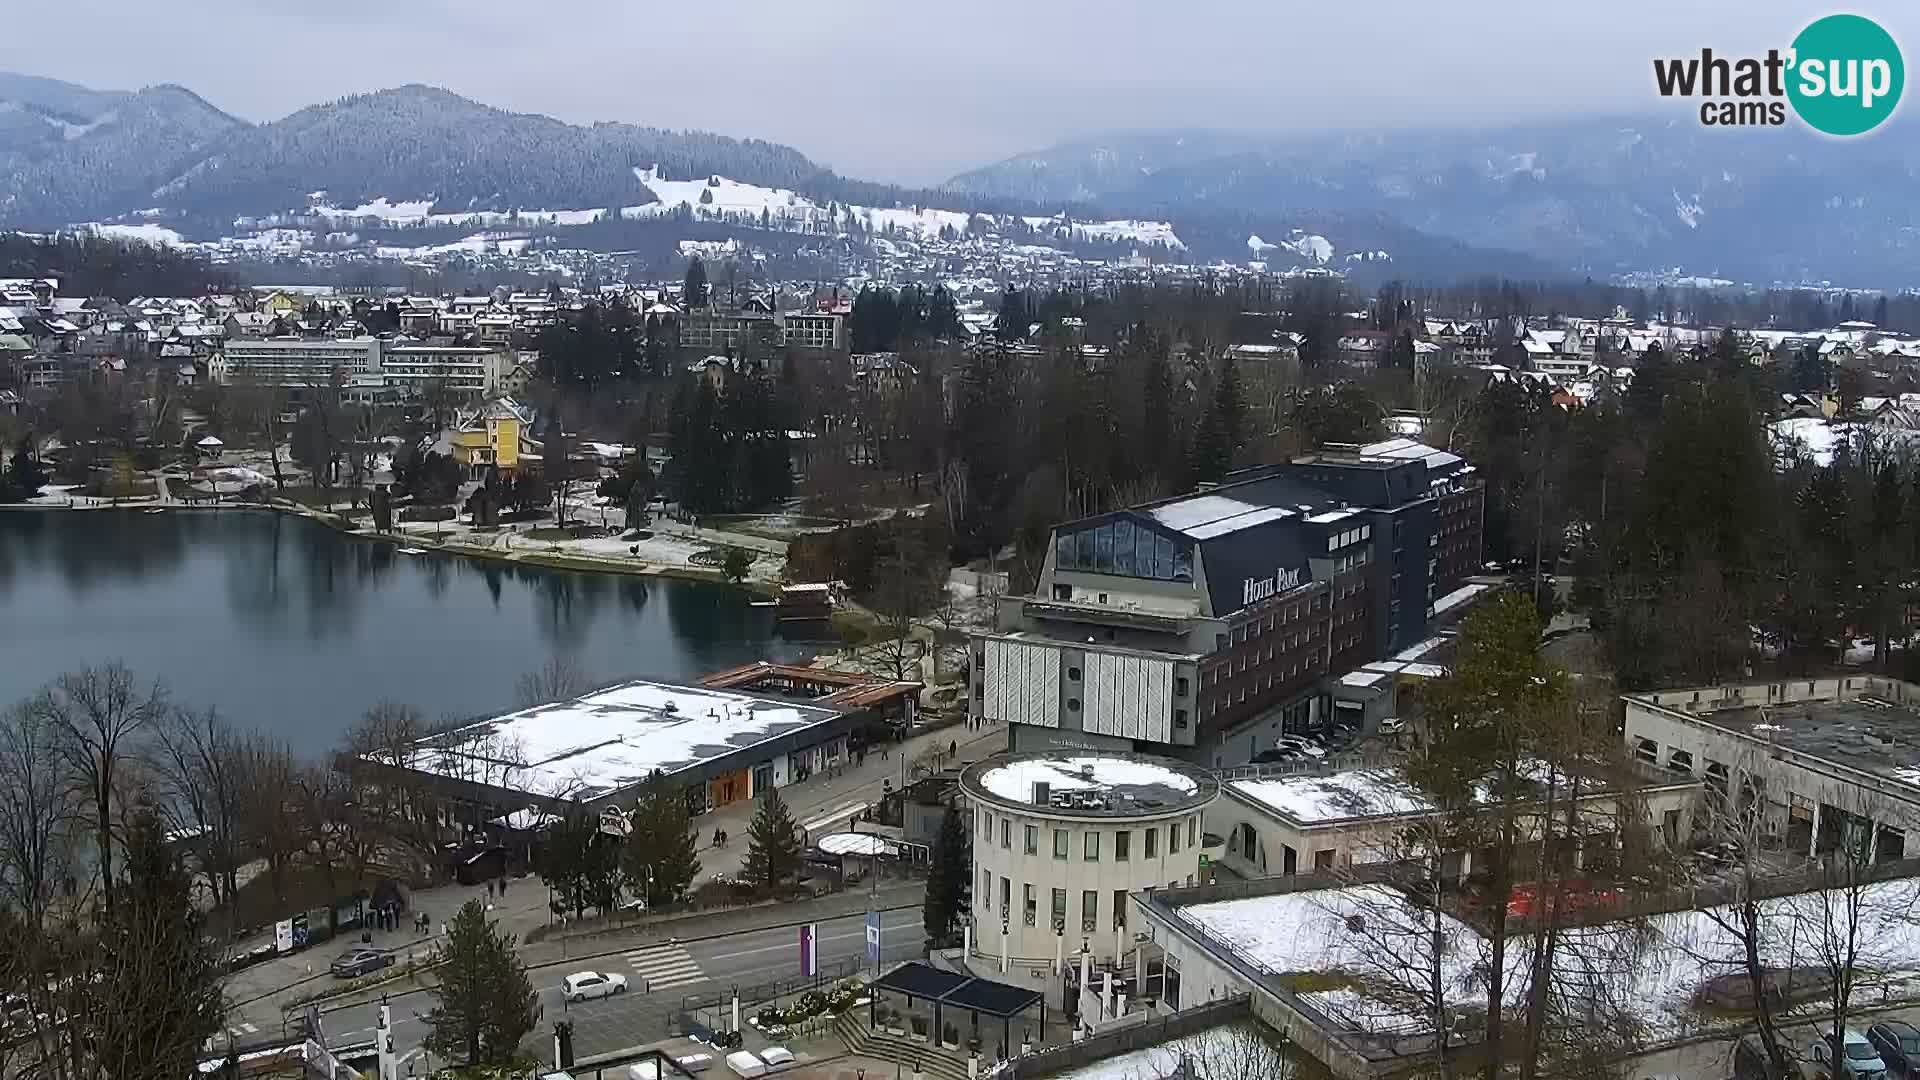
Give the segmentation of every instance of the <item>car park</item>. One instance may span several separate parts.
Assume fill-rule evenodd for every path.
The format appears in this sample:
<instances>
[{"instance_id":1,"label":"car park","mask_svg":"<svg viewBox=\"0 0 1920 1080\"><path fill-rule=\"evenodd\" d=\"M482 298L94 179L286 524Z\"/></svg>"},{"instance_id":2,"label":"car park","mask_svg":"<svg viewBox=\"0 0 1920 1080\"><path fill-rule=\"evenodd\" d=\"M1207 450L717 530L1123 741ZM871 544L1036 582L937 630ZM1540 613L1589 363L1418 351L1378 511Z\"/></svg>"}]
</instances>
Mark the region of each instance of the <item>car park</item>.
<instances>
[{"instance_id":1,"label":"car park","mask_svg":"<svg viewBox=\"0 0 1920 1080\"><path fill-rule=\"evenodd\" d=\"M627 988L627 978L618 974L587 971L568 975L563 982L562 995L566 1003L578 1002L623 993Z\"/></svg>"}]
</instances>

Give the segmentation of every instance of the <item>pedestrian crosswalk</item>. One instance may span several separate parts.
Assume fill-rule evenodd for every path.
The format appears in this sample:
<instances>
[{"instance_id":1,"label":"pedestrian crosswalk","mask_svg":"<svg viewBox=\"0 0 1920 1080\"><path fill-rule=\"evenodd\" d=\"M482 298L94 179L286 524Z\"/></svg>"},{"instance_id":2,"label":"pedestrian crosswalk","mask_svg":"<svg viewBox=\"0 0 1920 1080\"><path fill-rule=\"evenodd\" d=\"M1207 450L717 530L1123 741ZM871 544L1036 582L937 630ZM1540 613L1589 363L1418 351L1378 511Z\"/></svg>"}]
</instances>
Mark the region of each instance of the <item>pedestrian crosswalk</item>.
<instances>
[{"instance_id":1,"label":"pedestrian crosswalk","mask_svg":"<svg viewBox=\"0 0 1920 1080\"><path fill-rule=\"evenodd\" d=\"M635 990L649 991L667 989L704 981L708 979L688 952L681 946L674 944L661 944L638 948L627 953L626 960L639 977Z\"/></svg>"}]
</instances>

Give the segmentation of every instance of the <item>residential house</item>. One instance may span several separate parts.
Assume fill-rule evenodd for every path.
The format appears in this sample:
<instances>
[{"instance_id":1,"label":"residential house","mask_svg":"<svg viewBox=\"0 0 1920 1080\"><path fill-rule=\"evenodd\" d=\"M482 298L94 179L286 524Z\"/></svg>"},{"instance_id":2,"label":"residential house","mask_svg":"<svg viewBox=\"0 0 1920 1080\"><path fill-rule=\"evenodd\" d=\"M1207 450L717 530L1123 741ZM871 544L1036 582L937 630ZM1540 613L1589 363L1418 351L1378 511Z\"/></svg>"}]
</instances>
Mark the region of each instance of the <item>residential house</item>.
<instances>
[{"instance_id":1,"label":"residential house","mask_svg":"<svg viewBox=\"0 0 1920 1080\"><path fill-rule=\"evenodd\" d=\"M533 423L531 411L508 396L492 400L460 418L452 429L444 436L450 455L473 480L483 479L488 469L495 470L509 479L522 467L524 459L538 460L539 447L531 438Z\"/></svg>"}]
</instances>

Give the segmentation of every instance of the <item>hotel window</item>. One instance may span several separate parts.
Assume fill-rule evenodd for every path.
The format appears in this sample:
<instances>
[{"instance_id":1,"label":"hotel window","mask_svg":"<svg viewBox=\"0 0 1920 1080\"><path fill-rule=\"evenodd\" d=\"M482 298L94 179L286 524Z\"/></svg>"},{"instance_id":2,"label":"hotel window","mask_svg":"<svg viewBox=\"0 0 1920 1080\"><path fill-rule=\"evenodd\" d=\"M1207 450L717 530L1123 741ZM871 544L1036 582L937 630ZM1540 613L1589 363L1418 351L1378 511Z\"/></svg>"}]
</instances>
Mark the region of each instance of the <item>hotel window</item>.
<instances>
[{"instance_id":1,"label":"hotel window","mask_svg":"<svg viewBox=\"0 0 1920 1080\"><path fill-rule=\"evenodd\" d=\"M1157 857L1158 830L1155 826L1143 830L1144 844L1144 858L1151 859Z\"/></svg>"},{"instance_id":2,"label":"hotel window","mask_svg":"<svg viewBox=\"0 0 1920 1080\"><path fill-rule=\"evenodd\" d=\"M1198 816L1190 817L1187 822L1187 842L1189 847L1197 845L1197 838Z\"/></svg>"},{"instance_id":3,"label":"hotel window","mask_svg":"<svg viewBox=\"0 0 1920 1080\"><path fill-rule=\"evenodd\" d=\"M1010 881L1003 876L999 880L1000 887L999 892L999 909L1004 921L1011 919L1010 886Z\"/></svg>"},{"instance_id":4,"label":"hotel window","mask_svg":"<svg viewBox=\"0 0 1920 1080\"><path fill-rule=\"evenodd\" d=\"M1069 854L1070 843L1068 830L1060 829L1053 829L1053 857L1057 859L1066 859Z\"/></svg>"},{"instance_id":5,"label":"hotel window","mask_svg":"<svg viewBox=\"0 0 1920 1080\"><path fill-rule=\"evenodd\" d=\"M1097 922L1098 894L1095 890L1083 890L1082 907L1082 932L1090 934L1096 932L1098 928Z\"/></svg>"},{"instance_id":6,"label":"hotel window","mask_svg":"<svg viewBox=\"0 0 1920 1080\"><path fill-rule=\"evenodd\" d=\"M1067 890L1063 888L1053 888L1051 892L1051 908L1052 926L1057 929L1064 929L1066 924L1068 896Z\"/></svg>"},{"instance_id":7,"label":"hotel window","mask_svg":"<svg viewBox=\"0 0 1920 1080\"><path fill-rule=\"evenodd\" d=\"M1010 819L1003 817L1001 820L1001 835L1000 839L1003 849L1011 849L1011 823Z\"/></svg>"},{"instance_id":8,"label":"hotel window","mask_svg":"<svg viewBox=\"0 0 1920 1080\"><path fill-rule=\"evenodd\" d=\"M1130 832L1126 830L1118 830L1115 835L1115 860L1123 862L1129 861Z\"/></svg>"},{"instance_id":9,"label":"hotel window","mask_svg":"<svg viewBox=\"0 0 1920 1080\"><path fill-rule=\"evenodd\" d=\"M1030 883L1023 883L1024 919L1024 926L1035 926L1037 917L1037 899L1035 886Z\"/></svg>"},{"instance_id":10,"label":"hotel window","mask_svg":"<svg viewBox=\"0 0 1920 1080\"><path fill-rule=\"evenodd\" d=\"M992 910L991 873L983 869L981 873L981 884L979 898L981 908L989 914Z\"/></svg>"},{"instance_id":11,"label":"hotel window","mask_svg":"<svg viewBox=\"0 0 1920 1080\"><path fill-rule=\"evenodd\" d=\"M1168 830L1168 855L1175 855L1180 851L1180 824L1176 822L1169 825Z\"/></svg>"},{"instance_id":12,"label":"hotel window","mask_svg":"<svg viewBox=\"0 0 1920 1080\"><path fill-rule=\"evenodd\" d=\"M1084 834L1083 841L1083 861L1098 861L1100 844L1099 843L1100 834L1096 831L1089 831Z\"/></svg>"},{"instance_id":13,"label":"hotel window","mask_svg":"<svg viewBox=\"0 0 1920 1080\"><path fill-rule=\"evenodd\" d=\"M1127 925L1127 890L1114 890L1113 895L1113 913L1112 920L1114 928L1124 930Z\"/></svg>"},{"instance_id":14,"label":"hotel window","mask_svg":"<svg viewBox=\"0 0 1920 1080\"><path fill-rule=\"evenodd\" d=\"M1037 846L1038 826L1029 824L1025 826L1024 843L1024 852L1028 855L1037 854Z\"/></svg>"}]
</instances>

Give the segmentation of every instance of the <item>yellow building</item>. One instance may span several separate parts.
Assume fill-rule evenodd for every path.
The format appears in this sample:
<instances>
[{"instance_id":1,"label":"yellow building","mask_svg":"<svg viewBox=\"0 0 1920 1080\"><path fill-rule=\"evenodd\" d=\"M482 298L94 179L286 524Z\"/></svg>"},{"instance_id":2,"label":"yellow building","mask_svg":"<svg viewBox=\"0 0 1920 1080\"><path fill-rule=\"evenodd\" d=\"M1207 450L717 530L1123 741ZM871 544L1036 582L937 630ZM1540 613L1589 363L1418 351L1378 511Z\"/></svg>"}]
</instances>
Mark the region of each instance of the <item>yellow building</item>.
<instances>
[{"instance_id":1,"label":"yellow building","mask_svg":"<svg viewBox=\"0 0 1920 1080\"><path fill-rule=\"evenodd\" d=\"M453 458L472 478L479 479L489 465L509 477L520 467L523 451L531 452L525 443L529 422L527 411L510 397L486 402L477 412L461 419L448 435Z\"/></svg>"},{"instance_id":2,"label":"yellow building","mask_svg":"<svg viewBox=\"0 0 1920 1080\"><path fill-rule=\"evenodd\" d=\"M281 291L274 291L261 302L258 310L269 318L284 317L298 318L306 308L300 298Z\"/></svg>"}]
</instances>

